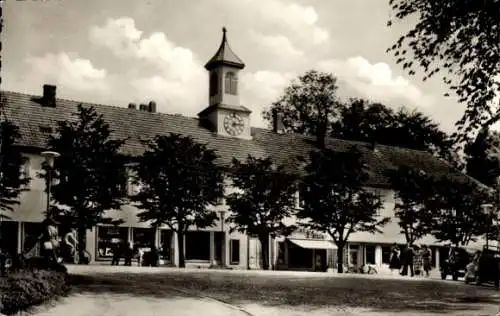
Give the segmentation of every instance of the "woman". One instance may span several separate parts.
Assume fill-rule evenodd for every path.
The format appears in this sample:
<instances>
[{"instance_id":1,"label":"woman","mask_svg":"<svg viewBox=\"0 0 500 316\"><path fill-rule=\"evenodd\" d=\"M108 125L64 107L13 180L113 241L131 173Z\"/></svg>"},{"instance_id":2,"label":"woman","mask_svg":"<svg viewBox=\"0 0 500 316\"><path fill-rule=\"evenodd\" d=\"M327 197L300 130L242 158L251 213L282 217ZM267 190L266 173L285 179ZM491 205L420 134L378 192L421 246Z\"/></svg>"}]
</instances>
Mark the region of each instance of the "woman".
<instances>
[{"instance_id":1,"label":"woman","mask_svg":"<svg viewBox=\"0 0 500 316\"><path fill-rule=\"evenodd\" d=\"M391 269L391 274L393 274L395 269L398 273L401 267L400 252L399 246L395 243L391 249L391 253L390 260L389 268Z\"/></svg>"},{"instance_id":2,"label":"woman","mask_svg":"<svg viewBox=\"0 0 500 316\"><path fill-rule=\"evenodd\" d=\"M425 276L428 277L430 276L429 272L431 269L431 250L425 245L423 245L422 250L423 269L425 272Z\"/></svg>"}]
</instances>

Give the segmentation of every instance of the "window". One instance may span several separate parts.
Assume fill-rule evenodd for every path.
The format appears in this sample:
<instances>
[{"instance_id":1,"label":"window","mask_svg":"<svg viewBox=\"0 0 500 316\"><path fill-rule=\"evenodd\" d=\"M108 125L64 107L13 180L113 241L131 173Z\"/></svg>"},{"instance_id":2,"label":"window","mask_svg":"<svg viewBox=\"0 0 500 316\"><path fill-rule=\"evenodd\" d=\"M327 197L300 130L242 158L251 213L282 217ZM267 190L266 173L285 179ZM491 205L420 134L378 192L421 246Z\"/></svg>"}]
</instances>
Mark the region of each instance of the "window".
<instances>
[{"instance_id":1,"label":"window","mask_svg":"<svg viewBox=\"0 0 500 316\"><path fill-rule=\"evenodd\" d=\"M285 264L286 262L285 253L286 255L286 242L279 242L278 245L278 257L277 255L278 260L278 264Z\"/></svg>"},{"instance_id":2,"label":"window","mask_svg":"<svg viewBox=\"0 0 500 316\"><path fill-rule=\"evenodd\" d=\"M103 226L97 226L97 257L102 258L111 258L113 246L118 242L124 242L128 241L128 227Z\"/></svg>"},{"instance_id":3,"label":"window","mask_svg":"<svg viewBox=\"0 0 500 316\"><path fill-rule=\"evenodd\" d=\"M375 246L369 245L367 245L366 248L366 263L369 264L375 264Z\"/></svg>"},{"instance_id":4,"label":"window","mask_svg":"<svg viewBox=\"0 0 500 316\"><path fill-rule=\"evenodd\" d=\"M41 132L45 134L51 134L53 130L52 131L52 127L43 125L41 125L39 126L40 132Z\"/></svg>"},{"instance_id":5,"label":"window","mask_svg":"<svg viewBox=\"0 0 500 316\"><path fill-rule=\"evenodd\" d=\"M213 72L210 76L209 87L209 92L210 96L213 96L217 94L218 92L218 78L217 73Z\"/></svg>"},{"instance_id":6,"label":"window","mask_svg":"<svg viewBox=\"0 0 500 316\"><path fill-rule=\"evenodd\" d=\"M185 238L185 246L186 252L185 256L186 260L201 260L206 261L210 260L210 233L201 231L191 231L186 233Z\"/></svg>"},{"instance_id":7,"label":"window","mask_svg":"<svg viewBox=\"0 0 500 316\"><path fill-rule=\"evenodd\" d=\"M223 232L214 232L214 244L215 242L214 249L214 260L219 261L219 262L222 261L222 253L223 249L224 237L225 237Z\"/></svg>"},{"instance_id":8,"label":"window","mask_svg":"<svg viewBox=\"0 0 500 316\"><path fill-rule=\"evenodd\" d=\"M134 249L143 248L150 248L155 245L155 229L153 228L133 228L132 236L132 240L134 245Z\"/></svg>"},{"instance_id":9,"label":"window","mask_svg":"<svg viewBox=\"0 0 500 316\"><path fill-rule=\"evenodd\" d=\"M240 241L236 239L232 239L230 242L230 250L231 256L230 260L231 264L239 264L240 260Z\"/></svg>"},{"instance_id":10,"label":"window","mask_svg":"<svg viewBox=\"0 0 500 316\"><path fill-rule=\"evenodd\" d=\"M391 247L389 246L382 246L382 263L385 264L389 264L390 262L391 251Z\"/></svg>"},{"instance_id":11,"label":"window","mask_svg":"<svg viewBox=\"0 0 500 316\"><path fill-rule=\"evenodd\" d=\"M225 93L235 95L237 94L237 78L234 72L227 72L225 76Z\"/></svg>"}]
</instances>

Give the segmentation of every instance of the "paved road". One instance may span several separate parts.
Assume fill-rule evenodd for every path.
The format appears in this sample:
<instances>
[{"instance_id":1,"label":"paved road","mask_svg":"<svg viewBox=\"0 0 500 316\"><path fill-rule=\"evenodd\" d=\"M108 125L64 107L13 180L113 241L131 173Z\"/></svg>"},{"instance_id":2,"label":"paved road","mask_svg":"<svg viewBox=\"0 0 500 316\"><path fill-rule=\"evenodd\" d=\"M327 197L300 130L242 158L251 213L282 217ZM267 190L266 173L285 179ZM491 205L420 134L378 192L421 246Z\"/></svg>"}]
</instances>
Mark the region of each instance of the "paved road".
<instances>
[{"instance_id":1,"label":"paved road","mask_svg":"<svg viewBox=\"0 0 500 316\"><path fill-rule=\"evenodd\" d=\"M333 283L352 282L344 279L369 278L391 279L402 278L398 276L378 275L371 276L357 275L337 275L318 273L292 272L249 271L191 270L167 268L123 267L109 266L69 266L70 273L85 278L86 282L80 282L71 296L63 299L52 307L42 307L34 316L61 316L65 315L84 316L138 316L160 315L201 316L294 316L311 315L316 316L323 315L340 316L363 315L367 316L420 315L443 315L443 313L426 311L400 312L393 310L377 311L373 309L351 307L340 309L333 306L320 306L313 308L297 304L264 304L258 299L250 299L244 303L240 303L233 301L233 305L225 303L224 292L215 299L191 289L196 287L187 286L182 289L174 286L170 279L185 274L198 274L203 278L207 277L212 279L241 278L241 274L250 274L252 278L262 278L265 274L271 275L276 279L291 279L305 277L311 281L323 283L319 278L332 278ZM445 312L444 315L468 315L495 316L499 312L498 307L489 304L480 310L462 310L455 312ZM429 279L413 278L417 287L418 282L433 282ZM447 304L456 305L455 301L451 303L436 302L436 304ZM114 274L127 272L125 277ZM154 277L150 274L160 274Z\"/></svg>"}]
</instances>

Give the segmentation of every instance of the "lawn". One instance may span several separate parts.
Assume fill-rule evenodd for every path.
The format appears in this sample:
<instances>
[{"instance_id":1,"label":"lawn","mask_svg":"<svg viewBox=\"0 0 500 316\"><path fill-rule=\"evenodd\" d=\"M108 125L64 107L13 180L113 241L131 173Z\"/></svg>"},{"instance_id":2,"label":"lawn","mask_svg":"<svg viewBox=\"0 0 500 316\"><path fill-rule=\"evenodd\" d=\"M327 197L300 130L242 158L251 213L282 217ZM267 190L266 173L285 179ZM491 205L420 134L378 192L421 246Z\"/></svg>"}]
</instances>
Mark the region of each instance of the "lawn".
<instances>
[{"instance_id":1,"label":"lawn","mask_svg":"<svg viewBox=\"0 0 500 316\"><path fill-rule=\"evenodd\" d=\"M237 306L257 305L268 308L276 307L309 311L328 308L366 309L383 314L399 312L406 315L414 312L445 313L468 315L475 314L488 305L500 305L500 296L493 288L472 286L453 281L389 279L367 276L334 276L323 274L318 274L312 277L306 276L281 275L277 273L241 273L213 271L183 271L174 270L167 272L138 274L134 273L101 273L93 275L75 275L71 278L77 292L130 294L136 296L160 298L170 297L174 288L178 296L202 295Z\"/></svg>"}]
</instances>

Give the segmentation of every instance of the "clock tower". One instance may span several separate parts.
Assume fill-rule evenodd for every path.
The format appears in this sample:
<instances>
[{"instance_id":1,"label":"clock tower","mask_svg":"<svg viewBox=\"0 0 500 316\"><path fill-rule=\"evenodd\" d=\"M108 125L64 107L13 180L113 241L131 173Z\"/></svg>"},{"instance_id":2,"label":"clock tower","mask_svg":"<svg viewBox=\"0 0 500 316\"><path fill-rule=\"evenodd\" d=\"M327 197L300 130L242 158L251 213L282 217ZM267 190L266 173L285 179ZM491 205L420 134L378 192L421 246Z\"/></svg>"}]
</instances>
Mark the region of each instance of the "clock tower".
<instances>
[{"instance_id":1,"label":"clock tower","mask_svg":"<svg viewBox=\"0 0 500 316\"><path fill-rule=\"evenodd\" d=\"M203 125L211 129L219 135L230 137L235 137L245 139L251 139L250 124L250 118L251 110L245 107L240 104L239 89L239 72L246 66L241 60L231 49L228 43L226 33L228 32L224 26L222 41L215 55L206 63L205 68L208 73L209 85L208 98L209 102L208 107L201 111L198 115Z\"/></svg>"}]
</instances>

